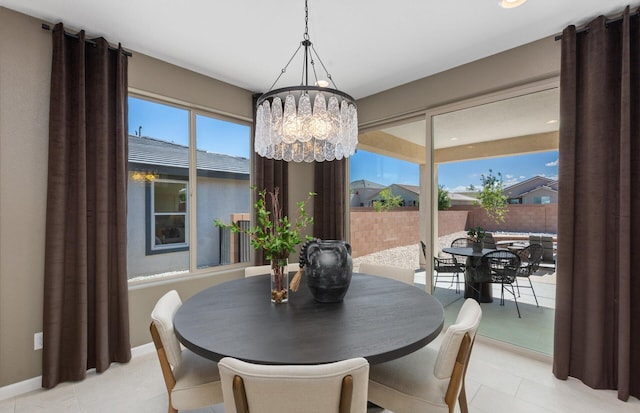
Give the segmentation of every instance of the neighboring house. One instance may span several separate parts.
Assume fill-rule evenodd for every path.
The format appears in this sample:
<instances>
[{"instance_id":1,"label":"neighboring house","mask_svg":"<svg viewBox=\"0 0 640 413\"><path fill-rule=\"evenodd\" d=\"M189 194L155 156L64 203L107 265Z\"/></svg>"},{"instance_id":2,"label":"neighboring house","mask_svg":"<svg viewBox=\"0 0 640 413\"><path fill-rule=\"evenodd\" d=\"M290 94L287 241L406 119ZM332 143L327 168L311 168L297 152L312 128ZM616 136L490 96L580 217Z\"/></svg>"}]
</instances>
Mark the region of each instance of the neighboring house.
<instances>
[{"instance_id":1,"label":"neighboring house","mask_svg":"<svg viewBox=\"0 0 640 413\"><path fill-rule=\"evenodd\" d=\"M558 181L540 176L533 177L505 188L503 193L507 196L509 204L546 204L558 202Z\"/></svg>"},{"instance_id":2,"label":"neighboring house","mask_svg":"<svg viewBox=\"0 0 640 413\"><path fill-rule=\"evenodd\" d=\"M350 206L354 207L363 206L372 206L367 202L381 190L384 189L384 185L379 184L374 182L362 179L364 180L357 180L350 183Z\"/></svg>"},{"instance_id":3,"label":"neighboring house","mask_svg":"<svg viewBox=\"0 0 640 413\"><path fill-rule=\"evenodd\" d=\"M158 139L129 135L129 153L128 210L127 222L128 234L128 273L131 277L143 275L185 270L189 268L189 248L188 167L189 152L187 147ZM197 150L197 191L198 195L197 222L198 227L197 264L198 268L221 265L220 230L214 226L214 219L219 218L226 222L233 213L248 213L250 208L250 159ZM228 201L223 203L212 201L221 198Z\"/></svg>"},{"instance_id":4,"label":"neighboring house","mask_svg":"<svg viewBox=\"0 0 640 413\"><path fill-rule=\"evenodd\" d=\"M402 197L402 201L401 206L419 206L419 186L398 184L393 184L391 185L380 189L374 194L369 198L365 204L367 206L372 206L374 201L381 200L380 193L383 189L390 189L392 194L393 195Z\"/></svg>"},{"instance_id":5,"label":"neighboring house","mask_svg":"<svg viewBox=\"0 0 640 413\"><path fill-rule=\"evenodd\" d=\"M475 197L463 194L464 193L449 193L450 203L451 206L462 205L473 205L478 202L478 199Z\"/></svg>"}]
</instances>

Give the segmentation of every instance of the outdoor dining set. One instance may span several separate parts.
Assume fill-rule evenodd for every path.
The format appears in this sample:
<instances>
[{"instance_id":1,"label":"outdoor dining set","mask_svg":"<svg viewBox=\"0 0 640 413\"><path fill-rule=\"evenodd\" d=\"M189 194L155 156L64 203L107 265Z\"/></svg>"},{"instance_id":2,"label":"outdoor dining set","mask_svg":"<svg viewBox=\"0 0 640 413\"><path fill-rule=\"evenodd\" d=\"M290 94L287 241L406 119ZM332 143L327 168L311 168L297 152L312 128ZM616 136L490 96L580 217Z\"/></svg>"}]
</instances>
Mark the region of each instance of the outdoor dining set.
<instances>
[{"instance_id":1,"label":"outdoor dining set","mask_svg":"<svg viewBox=\"0 0 640 413\"><path fill-rule=\"evenodd\" d=\"M500 305L504 305L504 294L505 290L513 296L519 318L521 316L517 299L520 295L520 288L531 288L537 306L539 307L538 300L530 276L538 271L544 255L544 246L535 238L529 242L519 241L509 241L496 243L492 236L488 236L480 248L473 246L473 242L467 238L459 238L454 240L449 247L442 250L446 256L434 257L435 286L440 278L446 277L451 279L451 283L455 285L456 294L460 292L459 284L464 284L464 297L474 299L482 303L493 302L493 284L501 284ZM518 283L518 278L527 279L529 285L522 285Z\"/></svg>"}]
</instances>

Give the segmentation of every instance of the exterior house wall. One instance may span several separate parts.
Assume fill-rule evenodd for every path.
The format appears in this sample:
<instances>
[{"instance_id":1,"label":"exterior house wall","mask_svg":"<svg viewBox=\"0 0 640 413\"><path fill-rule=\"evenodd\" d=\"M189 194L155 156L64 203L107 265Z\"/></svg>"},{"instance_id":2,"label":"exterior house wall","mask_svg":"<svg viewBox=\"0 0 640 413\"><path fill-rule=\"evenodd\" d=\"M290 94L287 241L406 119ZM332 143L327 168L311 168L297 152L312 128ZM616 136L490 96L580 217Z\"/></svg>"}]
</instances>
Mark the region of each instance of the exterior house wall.
<instances>
[{"instance_id":1,"label":"exterior house wall","mask_svg":"<svg viewBox=\"0 0 640 413\"><path fill-rule=\"evenodd\" d=\"M248 181L214 178L198 177L198 200L197 217L198 227L197 250L197 268L213 267L220 265L220 240L219 229L214 226L214 220L219 217L228 222L232 213L248 213L250 208L250 192L248 188ZM128 274L130 278L141 276L180 271L187 271L189 267L189 250L146 255L146 239L147 235L146 220L146 208L145 183L135 181L130 179L128 186L128 212L127 216L128 250L127 262L128 268ZM220 203L218 199L224 199L228 202Z\"/></svg>"},{"instance_id":2,"label":"exterior house wall","mask_svg":"<svg viewBox=\"0 0 640 413\"><path fill-rule=\"evenodd\" d=\"M536 198L547 196L550 198L550 203L557 204L558 202L558 192L556 191L550 190L546 188L538 188L527 193L523 195L523 204L536 204Z\"/></svg>"}]
</instances>

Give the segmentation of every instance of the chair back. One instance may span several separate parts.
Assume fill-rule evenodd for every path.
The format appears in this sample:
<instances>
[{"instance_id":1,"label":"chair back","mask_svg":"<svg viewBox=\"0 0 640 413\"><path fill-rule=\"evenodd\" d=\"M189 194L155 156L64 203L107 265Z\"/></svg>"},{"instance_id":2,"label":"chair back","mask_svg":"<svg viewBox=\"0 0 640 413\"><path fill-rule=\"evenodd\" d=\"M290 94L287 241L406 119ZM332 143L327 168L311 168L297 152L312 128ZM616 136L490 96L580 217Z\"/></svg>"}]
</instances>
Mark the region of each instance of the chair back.
<instances>
[{"instance_id":1,"label":"chair back","mask_svg":"<svg viewBox=\"0 0 640 413\"><path fill-rule=\"evenodd\" d=\"M488 249L496 249L496 242L492 234L492 233L487 232L485 237L483 240L483 248Z\"/></svg>"},{"instance_id":2,"label":"chair back","mask_svg":"<svg viewBox=\"0 0 640 413\"><path fill-rule=\"evenodd\" d=\"M481 260L489 269L491 276L491 282L507 284L514 282L518 270L520 266L520 257L516 254L507 250L494 250L483 255Z\"/></svg>"},{"instance_id":3,"label":"chair back","mask_svg":"<svg viewBox=\"0 0 640 413\"><path fill-rule=\"evenodd\" d=\"M531 244L523 249L518 253L521 261L521 266L526 268L526 275L530 275L534 273L538 270L543 254L543 249L542 245L538 244Z\"/></svg>"},{"instance_id":4,"label":"chair back","mask_svg":"<svg viewBox=\"0 0 640 413\"><path fill-rule=\"evenodd\" d=\"M182 304L182 302L176 290L171 290L162 296L157 302L151 314L151 321L152 337L158 353L163 350L170 365L175 369L180 363L182 359L182 351L178 340L174 332L173 318L175 314ZM153 329L157 330L157 338L153 333Z\"/></svg>"},{"instance_id":5,"label":"chair back","mask_svg":"<svg viewBox=\"0 0 640 413\"><path fill-rule=\"evenodd\" d=\"M434 376L440 379L449 379L452 375L458 354L465 334L468 334L472 342L473 341L482 316L482 311L478 302L468 297L463 304L456 319L455 323L448 327L443 336L434 367Z\"/></svg>"},{"instance_id":6,"label":"chair back","mask_svg":"<svg viewBox=\"0 0 640 413\"><path fill-rule=\"evenodd\" d=\"M366 263L361 263L359 267L359 272L367 274L376 275L397 280L413 286L414 284L414 279L415 275L414 270L398 267L378 264Z\"/></svg>"},{"instance_id":7,"label":"chair back","mask_svg":"<svg viewBox=\"0 0 640 413\"><path fill-rule=\"evenodd\" d=\"M313 365L261 365L249 363L225 356L218 364L221 378L224 402L224 412L229 413L264 413L277 411L284 413L315 413L334 412L345 413L349 412L358 413L367 412L367 394L369 370L369 365L365 358L356 358L327 364Z\"/></svg>"},{"instance_id":8,"label":"chair back","mask_svg":"<svg viewBox=\"0 0 640 413\"><path fill-rule=\"evenodd\" d=\"M471 247L471 244L469 239L465 238L456 238L458 239L454 239L451 244L451 247L464 248Z\"/></svg>"}]
</instances>

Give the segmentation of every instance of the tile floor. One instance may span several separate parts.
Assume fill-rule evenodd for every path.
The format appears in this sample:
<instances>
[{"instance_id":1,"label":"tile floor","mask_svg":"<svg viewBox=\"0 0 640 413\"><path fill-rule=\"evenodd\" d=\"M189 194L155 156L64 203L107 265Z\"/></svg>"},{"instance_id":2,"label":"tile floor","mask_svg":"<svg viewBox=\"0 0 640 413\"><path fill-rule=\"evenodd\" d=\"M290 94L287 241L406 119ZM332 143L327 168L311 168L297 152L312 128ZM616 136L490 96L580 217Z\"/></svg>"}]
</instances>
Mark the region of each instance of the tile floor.
<instances>
[{"instance_id":1,"label":"tile floor","mask_svg":"<svg viewBox=\"0 0 640 413\"><path fill-rule=\"evenodd\" d=\"M560 381L553 377L549 359L508 348L503 344L479 336L475 344L467 376L467 392L470 413L573 413L639 413L640 401L634 398L625 403L617 400L615 391L592 390L575 379ZM7 400L0 400L0 413L64 413L89 413L104 412L133 413L163 413L167 411L167 397L156 355L153 351L136 357L126 365L115 364L103 374L91 373L86 380L76 383L64 383L51 390L38 390ZM193 413L224 413L222 404L189 412ZM391 413L382 409L370 408L368 413Z\"/></svg>"}]
</instances>

